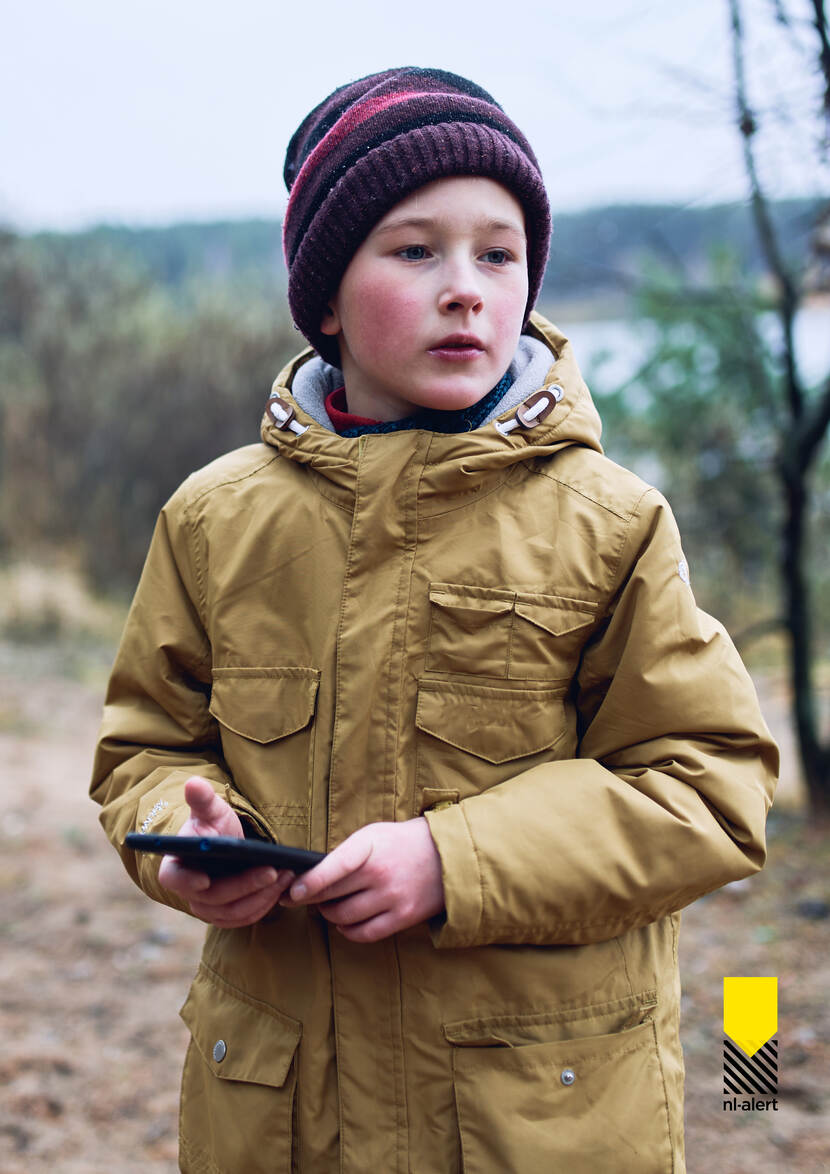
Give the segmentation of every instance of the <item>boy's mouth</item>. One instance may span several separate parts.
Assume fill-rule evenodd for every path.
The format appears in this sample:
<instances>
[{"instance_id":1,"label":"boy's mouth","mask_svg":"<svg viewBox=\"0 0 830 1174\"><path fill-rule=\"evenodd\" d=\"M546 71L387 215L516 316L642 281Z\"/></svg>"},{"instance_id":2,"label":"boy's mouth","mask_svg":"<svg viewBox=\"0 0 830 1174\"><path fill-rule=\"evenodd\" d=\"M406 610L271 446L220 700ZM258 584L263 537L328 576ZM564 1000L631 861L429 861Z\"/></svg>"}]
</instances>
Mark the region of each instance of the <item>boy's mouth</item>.
<instances>
[{"instance_id":1,"label":"boy's mouth","mask_svg":"<svg viewBox=\"0 0 830 1174\"><path fill-rule=\"evenodd\" d=\"M475 358L484 353L484 344L475 335L456 333L448 336L428 349L428 353L437 357L458 360L467 360Z\"/></svg>"}]
</instances>

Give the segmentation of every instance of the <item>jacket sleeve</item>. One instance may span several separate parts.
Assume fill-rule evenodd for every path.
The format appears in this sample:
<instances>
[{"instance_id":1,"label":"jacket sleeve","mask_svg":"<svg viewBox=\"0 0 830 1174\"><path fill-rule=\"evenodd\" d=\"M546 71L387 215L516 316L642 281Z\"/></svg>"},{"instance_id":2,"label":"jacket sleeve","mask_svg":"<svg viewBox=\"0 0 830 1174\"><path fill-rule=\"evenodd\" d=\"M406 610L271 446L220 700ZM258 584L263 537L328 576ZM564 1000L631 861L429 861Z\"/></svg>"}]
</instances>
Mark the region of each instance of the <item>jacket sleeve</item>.
<instances>
[{"instance_id":1,"label":"jacket sleeve","mask_svg":"<svg viewBox=\"0 0 830 1174\"><path fill-rule=\"evenodd\" d=\"M184 783L194 773L206 777L254 831L271 838L258 815L234 789L222 758L218 728L209 711L212 653L204 625L196 548L181 497L174 495L159 517L141 578L128 616L109 684L90 790L91 797L101 805L100 821L134 881L153 899L187 911L186 903L158 884L159 857L131 851L122 844L127 833L141 830L161 834L176 834L190 815L183 793Z\"/></svg>"},{"instance_id":2,"label":"jacket sleeve","mask_svg":"<svg viewBox=\"0 0 830 1174\"><path fill-rule=\"evenodd\" d=\"M652 489L641 500L630 522L607 613L584 652L573 690L579 729L578 757L538 765L452 807L426 813L442 863L446 901L446 917L432 927L437 946L469 946L490 943L583 944L608 939L684 907L707 892L761 869L765 859L764 825L777 777L778 753L761 715L752 683L723 626L696 608L674 519L664 499Z\"/></svg>"}]
</instances>

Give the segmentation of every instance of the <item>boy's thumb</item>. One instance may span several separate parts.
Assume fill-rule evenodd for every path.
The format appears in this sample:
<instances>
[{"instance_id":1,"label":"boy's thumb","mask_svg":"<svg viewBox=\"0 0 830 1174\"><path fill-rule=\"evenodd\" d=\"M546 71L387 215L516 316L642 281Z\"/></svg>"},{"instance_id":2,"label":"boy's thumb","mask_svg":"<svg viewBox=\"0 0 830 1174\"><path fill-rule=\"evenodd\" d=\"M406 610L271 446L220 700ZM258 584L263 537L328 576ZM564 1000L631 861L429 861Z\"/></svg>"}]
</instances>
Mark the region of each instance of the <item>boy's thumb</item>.
<instances>
[{"instance_id":1,"label":"boy's thumb","mask_svg":"<svg viewBox=\"0 0 830 1174\"><path fill-rule=\"evenodd\" d=\"M186 781L184 791L185 799L191 809L192 818L197 821L210 824L217 823L221 820L225 813L225 805L216 793L211 785L206 779L199 777L193 777Z\"/></svg>"}]
</instances>

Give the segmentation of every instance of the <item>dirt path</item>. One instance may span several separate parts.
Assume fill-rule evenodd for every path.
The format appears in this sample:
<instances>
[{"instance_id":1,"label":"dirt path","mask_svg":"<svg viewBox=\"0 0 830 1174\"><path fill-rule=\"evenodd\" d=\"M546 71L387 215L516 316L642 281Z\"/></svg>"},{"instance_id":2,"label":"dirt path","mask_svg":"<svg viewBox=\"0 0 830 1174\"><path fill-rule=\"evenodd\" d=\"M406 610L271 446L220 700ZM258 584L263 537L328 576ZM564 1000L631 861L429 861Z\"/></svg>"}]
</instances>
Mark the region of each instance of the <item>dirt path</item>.
<instances>
[{"instance_id":1,"label":"dirt path","mask_svg":"<svg viewBox=\"0 0 830 1174\"><path fill-rule=\"evenodd\" d=\"M85 797L92 749L99 718L106 656L0 646L0 760L4 765L0 823L0 1174L172 1174L176 1169L177 1086L187 1035L177 1015L196 967L202 934L200 924L148 901L131 885L97 824L97 810ZM830 840L795 816L781 814L771 825L770 866L758 877L703 899L685 913L681 957L684 986L683 1035L688 1069L687 1144L689 1174L816 1174L830 1170L830 1010L828 1003L830 919L799 916L797 906L807 898L830 904ZM779 1112L726 1114L721 1107L721 982L727 974L779 975L781 1091ZM779 697L769 690L771 724L779 722ZM791 781L781 794L795 796Z\"/></svg>"}]
</instances>

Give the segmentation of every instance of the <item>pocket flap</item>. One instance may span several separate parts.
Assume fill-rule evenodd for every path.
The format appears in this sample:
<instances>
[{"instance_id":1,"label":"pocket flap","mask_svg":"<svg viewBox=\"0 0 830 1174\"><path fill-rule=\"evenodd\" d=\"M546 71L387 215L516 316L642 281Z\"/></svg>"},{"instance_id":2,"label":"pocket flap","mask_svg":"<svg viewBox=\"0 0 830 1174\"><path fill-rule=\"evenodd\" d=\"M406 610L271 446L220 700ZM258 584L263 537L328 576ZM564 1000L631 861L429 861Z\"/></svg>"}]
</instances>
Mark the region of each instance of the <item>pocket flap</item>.
<instances>
[{"instance_id":1,"label":"pocket flap","mask_svg":"<svg viewBox=\"0 0 830 1174\"><path fill-rule=\"evenodd\" d=\"M657 1005L657 991L652 989L618 999L594 1004L560 1007L544 1011L520 1012L454 1021L442 1025L443 1034L449 1044L460 1047L492 1046L494 1042L507 1047L569 1041L577 1037L587 1037L622 1033L651 1017Z\"/></svg>"},{"instance_id":2,"label":"pocket flap","mask_svg":"<svg viewBox=\"0 0 830 1174\"><path fill-rule=\"evenodd\" d=\"M213 683L209 711L227 729L259 743L267 743L286 736L306 726L313 715L320 675L320 671L312 668L281 667L277 668L218 668L213 670Z\"/></svg>"},{"instance_id":3,"label":"pocket flap","mask_svg":"<svg viewBox=\"0 0 830 1174\"><path fill-rule=\"evenodd\" d=\"M280 1087L286 1080L302 1031L301 1023L235 989L201 965L180 1015L190 1030L195 1044L210 1070L219 1078Z\"/></svg>"},{"instance_id":4,"label":"pocket flap","mask_svg":"<svg viewBox=\"0 0 830 1174\"><path fill-rule=\"evenodd\" d=\"M528 602L518 598L514 609L518 615L552 635L559 636L586 626L595 619L596 605L589 602L561 597L550 596L546 598L540 597L544 602Z\"/></svg>"},{"instance_id":5,"label":"pocket flap","mask_svg":"<svg viewBox=\"0 0 830 1174\"><path fill-rule=\"evenodd\" d=\"M422 680L419 689L416 716L416 727L438 739L493 763L501 763L551 747L564 733L561 711L563 700L563 690L512 690L491 686Z\"/></svg>"},{"instance_id":6,"label":"pocket flap","mask_svg":"<svg viewBox=\"0 0 830 1174\"><path fill-rule=\"evenodd\" d=\"M481 588L456 584L434 583L429 586L429 596L430 602L440 607L491 615L509 613L513 607L514 593L508 590Z\"/></svg>"}]
</instances>

